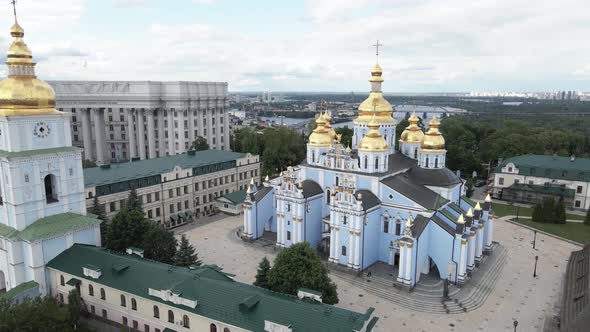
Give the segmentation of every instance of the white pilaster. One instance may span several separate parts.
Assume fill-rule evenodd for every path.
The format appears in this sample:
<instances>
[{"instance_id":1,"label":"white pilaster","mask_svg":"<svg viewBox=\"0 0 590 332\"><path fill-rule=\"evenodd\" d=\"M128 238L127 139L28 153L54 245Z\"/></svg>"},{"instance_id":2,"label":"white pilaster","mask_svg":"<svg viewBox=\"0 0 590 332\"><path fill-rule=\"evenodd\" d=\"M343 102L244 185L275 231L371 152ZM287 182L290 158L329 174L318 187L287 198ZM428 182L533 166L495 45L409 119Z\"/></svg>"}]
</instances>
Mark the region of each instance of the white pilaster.
<instances>
[{"instance_id":1,"label":"white pilaster","mask_svg":"<svg viewBox=\"0 0 590 332\"><path fill-rule=\"evenodd\" d=\"M406 247L404 242L400 242L400 257L398 275L397 281L401 283L404 283L405 269L406 264L405 263L406 257L405 253L406 251Z\"/></svg>"},{"instance_id":2,"label":"white pilaster","mask_svg":"<svg viewBox=\"0 0 590 332\"><path fill-rule=\"evenodd\" d=\"M483 226L480 222L477 227L476 238L476 248L475 259L477 263L479 263L481 259L483 250Z\"/></svg>"},{"instance_id":3,"label":"white pilaster","mask_svg":"<svg viewBox=\"0 0 590 332\"><path fill-rule=\"evenodd\" d=\"M156 152L155 131L154 114L155 110L148 110L147 113L148 143L149 157L150 159L155 158L156 158Z\"/></svg>"},{"instance_id":4,"label":"white pilaster","mask_svg":"<svg viewBox=\"0 0 590 332\"><path fill-rule=\"evenodd\" d=\"M354 263L355 267L358 268L362 269L362 267L360 267L360 257L362 253L361 251L360 242L360 234L355 233L354 235L355 241L355 248L356 246L355 254L356 252Z\"/></svg>"},{"instance_id":5,"label":"white pilaster","mask_svg":"<svg viewBox=\"0 0 590 332\"><path fill-rule=\"evenodd\" d=\"M406 259L405 263L406 265L404 270L405 276L404 278L406 283L410 284L411 282L411 261L412 261L411 257L413 249L413 245L414 244L411 243L407 244L406 255Z\"/></svg>"},{"instance_id":6,"label":"white pilaster","mask_svg":"<svg viewBox=\"0 0 590 332\"><path fill-rule=\"evenodd\" d=\"M81 115L82 125L83 138L84 152L84 158L88 160L93 160L92 129L90 118L90 109L79 109Z\"/></svg>"},{"instance_id":7,"label":"white pilaster","mask_svg":"<svg viewBox=\"0 0 590 332\"><path fill-rule=\"evenodd\" d=\"M94 124L96 137L96 142L97 152L96 150L97 159L96 157L97 164L102 165L107 163L107 158L105 157L106 151L106 139L105 130L104 113L104 109L96 108L94 111Z\"/></svg>"},{"instance_id":8,"label":"white pilaster","mask_svg":"<svg viewBox=\"0 0 590 332\"><path fill-rule=\"evenodd\" d=\"M485 227L487 228L487 232L484 232L486 235L485 243L485 247L486 251L491 249L493 238L494 222L492 218L488 217L488 219L485 223Z\"/></svg>"},{"instance_id":9,"label":"white pilaster","mask_svg":"<svg viewBox=\"0 0 590 332\"><path fill-rule=\"evenodd\" d=\"M136 134L136 132L134 126L136 125L136 121L134 119L135 114L135 110L133 109L126 109L128 123L127 130L128 128L129 148L129 155L130 159L135 158L137 157Z\"/></svg>"},{"instance_id":10,"label":"white pilaster","mask_svg":"<svg viewBox=\"0 0 590 332\"><path fill-rule=\"evenodd\" d=\"M166 156L166 147L164 121L164 110L161 108L157 110L158 128L158 153L160 157L165 156Z\"/></svg>"},{"instance_id":11,"label":"white pilaster","mask_svg":"<svg viewBox=\"0 0 590 332\"><path fill-rule=\"evenodd\" d=\"M137 121L136 121L138 129L138 144L139 156L141 160L147 159L146 158L146 152L145 131L144 111L145 110L141 109L137 111Z\"/></svg>"},{"instance_id":12,"label":"white pilaster","mask_svg":"<svg viewBox=\"0 0 590 332\"><path fill-rule=\"evenodd\" d=\"M468 271L472 271L474 269L474 265L475 251L476 243L475 232L470 230L468 242L468 260L467 258L468 263L467 268Z\"/></svg>"},{"instance_id":13,"label":"white pilaster","mask_svg":"<svg viewBox=\"0 0 590 332\"><path fill-rule=\"evenodd\" d=\"M175 139L175 133L173 111L168 109L167 113L168 129L168 151L170 155L174 155L176 154L175 145L176 140Z\"/></svg>"}]
</instances>

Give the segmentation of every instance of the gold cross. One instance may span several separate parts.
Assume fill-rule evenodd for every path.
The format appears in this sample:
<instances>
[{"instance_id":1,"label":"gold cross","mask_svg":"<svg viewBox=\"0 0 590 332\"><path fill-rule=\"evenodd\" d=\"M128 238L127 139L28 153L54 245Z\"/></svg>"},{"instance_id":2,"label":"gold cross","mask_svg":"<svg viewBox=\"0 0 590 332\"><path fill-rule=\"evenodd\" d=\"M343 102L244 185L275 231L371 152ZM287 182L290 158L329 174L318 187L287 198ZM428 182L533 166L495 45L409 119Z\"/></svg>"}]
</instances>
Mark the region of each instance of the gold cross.
<instances>
[{"instance_id":1,"label":"gold cross","mask_svg":"<svg viewBox=\"0 0 590 332\"><path fill-rule=\"evenodd\" d=\"M11 2L9 3L11 3L13 7L13 11L15 19L15 21L17 20L16 9L16 0L11 0Z\"/></svg>"},{"instance_id":2,"label":"gold cross","mask_svg":"<svg viewBox=\"0 0 590 332\"><path fill-rule=\"evenodd\" d=\"M374 46L376 49L376 53L377 59L378 61L379 51L379 47L384 45L382 44L380 44L378 39L376 42L376 44L371 45Z\"/></svg>"}]
</instances>

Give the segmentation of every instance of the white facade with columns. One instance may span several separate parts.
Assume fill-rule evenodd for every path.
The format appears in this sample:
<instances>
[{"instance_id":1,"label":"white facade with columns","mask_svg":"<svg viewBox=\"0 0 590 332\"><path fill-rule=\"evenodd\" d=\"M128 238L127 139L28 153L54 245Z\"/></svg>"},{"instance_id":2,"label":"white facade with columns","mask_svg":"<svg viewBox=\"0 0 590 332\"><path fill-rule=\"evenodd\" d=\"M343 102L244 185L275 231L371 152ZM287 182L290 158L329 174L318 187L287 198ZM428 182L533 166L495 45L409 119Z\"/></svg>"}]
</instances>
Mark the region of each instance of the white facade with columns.
<instances>
[{"instance_id":1,"label":"white facade with columns","mask_svg":"<svg viewBox=\"0 0 590 332\"><path fill-rule=\"evenodd\" d=\"M230 151L229 133L229 117L227 109L227 96L228 84L224 82L180 82L126 81L54 81L49 82L57 94L57 108L62 111L72 113L71 125L73 146L84 147L84 158L102 164L133 159L145 159L182 153L188 150L195 138L199 136L206 138L210 148L220 150Z\"/></svg>"}]
</instances>

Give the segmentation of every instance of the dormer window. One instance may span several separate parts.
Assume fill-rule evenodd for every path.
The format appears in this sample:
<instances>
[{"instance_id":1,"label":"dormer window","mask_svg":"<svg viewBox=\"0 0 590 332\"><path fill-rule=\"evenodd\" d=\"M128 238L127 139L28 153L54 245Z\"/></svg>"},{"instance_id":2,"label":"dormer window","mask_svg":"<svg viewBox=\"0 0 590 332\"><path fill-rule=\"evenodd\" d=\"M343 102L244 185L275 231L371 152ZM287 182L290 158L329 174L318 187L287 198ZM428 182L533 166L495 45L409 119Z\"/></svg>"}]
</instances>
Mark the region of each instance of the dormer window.
<instances>
[{"instance_id":1,"label":"dormer window","mask_svg":"<svg viewBox=\"0 0 590 332\"><path fill-rule=\"evenodd\" d=\"M94 279L99 279L102 274L101 269L95 266L89 264L84 266L83 267L83 274Z\"/></svg>"}]
</instances>

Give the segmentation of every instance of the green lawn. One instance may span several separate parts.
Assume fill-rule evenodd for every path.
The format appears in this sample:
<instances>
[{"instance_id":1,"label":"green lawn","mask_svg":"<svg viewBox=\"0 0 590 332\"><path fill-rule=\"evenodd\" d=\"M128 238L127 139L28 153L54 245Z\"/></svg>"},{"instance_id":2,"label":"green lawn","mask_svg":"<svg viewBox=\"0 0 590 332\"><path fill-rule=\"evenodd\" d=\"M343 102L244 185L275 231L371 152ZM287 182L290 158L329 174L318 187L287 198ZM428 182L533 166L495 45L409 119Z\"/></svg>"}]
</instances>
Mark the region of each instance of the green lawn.
<instances>
[{"instance_id":1,"label":"green lawn","mask_svg":"<svg viewBox=\"0 0 590 332\"><path fill-rule=\"evenodd\" d=\"M531 217L533 209L532 208L507 205L506 204L494 203L492 208L495 213L497 217L501 217L509 215L517 216L517 208L518 210L518 216L526 216ZM584 220L584 216L577 215L568 213L566 216L567 219L578 220Z\"/></svg>"},{"instance_id":2,"label":"green lawn","mask_svg":"<svg viewBox=\"0 0 590 332\"><path fill-rule=\"evenodd\" d=\"M541 223L532 222L531 220L523 219L518 220L512 219L514 221L555 235L585 244L590 243L590 226L582 223L551 224Z\"/></svg>"}]
</instances>

